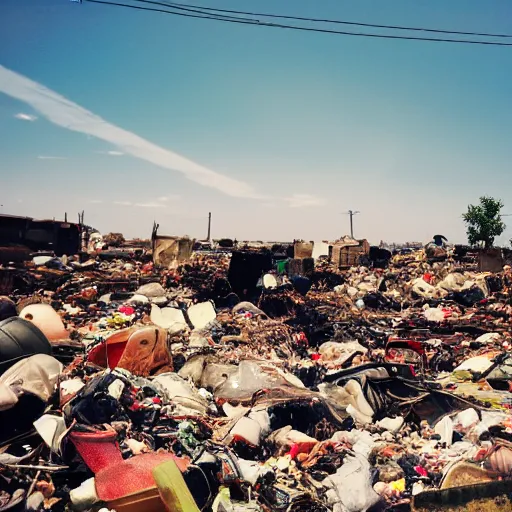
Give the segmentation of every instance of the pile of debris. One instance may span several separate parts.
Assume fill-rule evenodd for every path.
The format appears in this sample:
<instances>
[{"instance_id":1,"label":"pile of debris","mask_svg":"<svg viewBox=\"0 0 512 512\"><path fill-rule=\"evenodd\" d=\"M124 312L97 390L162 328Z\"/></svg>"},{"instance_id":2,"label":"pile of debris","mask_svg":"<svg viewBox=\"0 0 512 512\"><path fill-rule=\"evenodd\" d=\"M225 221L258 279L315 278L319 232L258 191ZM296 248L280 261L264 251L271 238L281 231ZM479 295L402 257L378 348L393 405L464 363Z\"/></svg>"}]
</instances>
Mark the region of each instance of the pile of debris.
<instances>
[{"instance_id":1,"label":"pile of debris","mask_svg":"<svg viewBox=\"0 0 512 512\"><path fill-rule=\"evenodd\" d=\"M423 250L388 258L380 253L360 266L340 269L343 250L341 242L334 262L323 257L314 259L305 243L298 258L268 250L198 253L163 268L134 252L87 258L38 256L31 262L0 268L7 296L0 298L0 511L32 510L200 511L287 511L512 510L512 399L511 268L495 273L479 273L449 254L436 262Z\"/></svg>"}]
</instances>

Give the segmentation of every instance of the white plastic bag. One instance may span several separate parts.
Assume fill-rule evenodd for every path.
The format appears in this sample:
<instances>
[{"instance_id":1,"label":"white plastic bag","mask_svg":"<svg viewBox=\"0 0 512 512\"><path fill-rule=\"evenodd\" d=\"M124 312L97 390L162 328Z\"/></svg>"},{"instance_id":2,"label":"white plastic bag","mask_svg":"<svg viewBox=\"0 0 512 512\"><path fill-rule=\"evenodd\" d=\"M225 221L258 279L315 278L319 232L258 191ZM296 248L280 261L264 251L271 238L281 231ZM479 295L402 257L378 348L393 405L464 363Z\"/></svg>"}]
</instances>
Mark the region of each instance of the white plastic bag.
<instances>
[{"instance_id":1,"label":"white plastic bag","mask_svg":"<svg viewBox=\"0 0 512 512\"><path fill-rule=\"evenodd\" d=\"M345 512L365 512L371 507L379 501L380 497L372 488L370 476L370 465L367 459L361 455L356 455L353 457L347 457L343 465L337 470L335 474L328 477L322 483L333 492L327 492L329 504L339 510Z\"/></svg>"}]
</instances>

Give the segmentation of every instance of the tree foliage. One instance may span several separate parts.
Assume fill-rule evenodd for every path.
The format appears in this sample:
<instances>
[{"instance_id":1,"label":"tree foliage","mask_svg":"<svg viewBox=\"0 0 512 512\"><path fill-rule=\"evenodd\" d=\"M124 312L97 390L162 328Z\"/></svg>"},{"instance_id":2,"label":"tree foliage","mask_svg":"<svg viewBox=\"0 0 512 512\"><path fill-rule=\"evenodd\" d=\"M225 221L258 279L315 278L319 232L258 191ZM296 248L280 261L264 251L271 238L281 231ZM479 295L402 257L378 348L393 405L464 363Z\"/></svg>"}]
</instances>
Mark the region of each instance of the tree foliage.
<instances>
[{"instance_id":1,"label":"tree foliage","mask_svg":"<svg viewBox=\"0 0 512 512\"><path fill-rule=\"evenodd\" d=\"M109 233L103 237L104 243L108 245L110 247L118 247L122 245L125 241L123 234L119 233Z\"/></svg>"},{"instance_id":2,"label":"tree foliage","mask_svg":"<svg viewBox=\"0 0 512 512\"><path fill-rule=\"evenodd\" d=\"M487 248L492 247L495 239L503 233L506 227L502 220L501 213L503 206L502 201L490 197L484 196L480 198L480 205L469 205L467 213L463 214L463 219L466 224L467 234L469 244L474 245L481 243Z\"/></svg>"}]
</instances>

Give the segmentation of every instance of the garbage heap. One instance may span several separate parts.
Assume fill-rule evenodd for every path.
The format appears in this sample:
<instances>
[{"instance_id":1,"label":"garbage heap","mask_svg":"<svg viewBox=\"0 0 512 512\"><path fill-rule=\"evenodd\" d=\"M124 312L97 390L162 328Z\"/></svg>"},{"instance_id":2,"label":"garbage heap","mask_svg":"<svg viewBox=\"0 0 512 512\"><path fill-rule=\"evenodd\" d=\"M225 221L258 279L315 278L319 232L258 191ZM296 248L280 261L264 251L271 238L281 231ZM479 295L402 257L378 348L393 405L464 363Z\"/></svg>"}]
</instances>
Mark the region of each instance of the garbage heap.
<instances>
[{"instance_id":1,"label":"garbage heap","mask_svg":"<svg viewBox=\"0 0 512 512\"><path fill-rule=\"evenodd\" d=\"M511 273L508 267L498 274L479 273L449 258L432 262L421 252L395 257L386 268L354 267L343 272L324 261L313 265L274 261L268 254L250 253L232 258L223 254L195 255L191 261L173 270L156 269L150 261L94 259L84 261L44 258L27 265L0 269L11 285L8 296L0 298L0 511L207 511L221 512L266 511L512 511L512 434Z\"/></svg>"}]
</instances>

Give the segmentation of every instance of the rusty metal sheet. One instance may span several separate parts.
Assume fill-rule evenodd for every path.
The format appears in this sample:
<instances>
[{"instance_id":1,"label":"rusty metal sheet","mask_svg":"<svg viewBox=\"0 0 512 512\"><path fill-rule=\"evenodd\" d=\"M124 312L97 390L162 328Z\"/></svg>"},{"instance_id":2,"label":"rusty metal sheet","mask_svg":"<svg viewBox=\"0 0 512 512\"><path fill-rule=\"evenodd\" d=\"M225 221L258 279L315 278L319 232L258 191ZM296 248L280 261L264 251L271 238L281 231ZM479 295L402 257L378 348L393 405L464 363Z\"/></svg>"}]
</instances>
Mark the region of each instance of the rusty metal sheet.
<instances>
[{"instance_id":1,"label":"rusty metal sheet","mask_svg":"<svg viewBox=\"0 0 512 512\"><path fill-rule=\"evenodd\" d=\"M313 253L314 243L312 242L294 242L294 258L297 259L311 258Z\"/></svg>"},{"instance_id":2,"label":"rusty metal sheet","mask_svg":"<svg viewBox=\"0 0 512 512\"><path fill-rule=\"evenodd\" d=\"M12 293L14 285L14 273L6 269L0 269L0 295L9 295Z\"/></svg>"},{"instance_id":3,"label":"rusty metal sheet","mask_svg":"<svg viewBox=\"0 0 512 512\"><path fill-rule=\"evenodd\" d=\"M478 255L478 272L501 272L505 263L503 256L502 250L497 248L498 249L489 249L480 251Z\"/></svg>"},{"instance_id":4,"label":"rusty metal sheet","mask_svg":"<svg viewBox=\"0 0 512 512\"><path fill-rule=\"evenodd\" d=\"M512 480L503 480L463 486L442 490L433 490L425 491L413 497L410 509L414 512L466 512L470 510L501 512L510 512L512 505ZM467 507L471 504L472 508Z\"/></svg>"},{"instance_id":5,"label":"rusty metal sheet","mask_svg":"<svg viewBox=\"0 0 512 512\"><path fill-rule=\"evenodd\" d=\"M364 254L364 249L359 246L334 246L332 253L332 260L334 264L340 267L351 266L357 266L360 256Z\"/></svg>"},{"instance_id":6,"label":"rusty metal sheet","mask_svg":"<svg viewBox=\"0 0 512 512\"><path fill-rule=\"evenodd\" d=\"M332 246L331 255L331 260L337 267L349 267L358 265L360 256L369 253L370 246L367 240L360 240L349 244L343 241L337 242Z\"/></svg>"},{"instance_id":7,"label":"rusty metal sheet","mask_svg":"<svg viewBox=\"0 0 512 512\"><path fill-rule=\"evenodd\" d=\"M14 246L10 247L8 246L6 247L0 247L0 262L4 263L13 262L20 262L27 261L31 260L31 251L28 247L20 246Z\"/></svg>"},{"instance_id":8,"label":"rusty metal sheet","mask_svg":"<svg viewBox=\"0 0 512 512\"><path fill-rule=\"evenodd\" d=\"M175 237L155 237L153 240L153 261L155 265L168 268L172 266L189 260L192 253L192 248L196 240L192 239Z\"/></svg>"}]
</instances>

